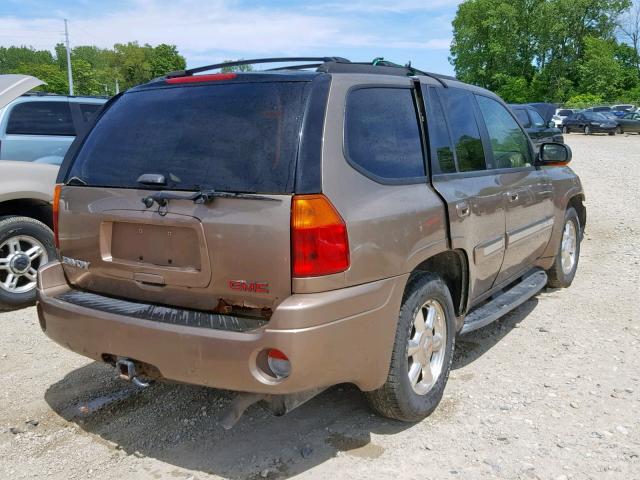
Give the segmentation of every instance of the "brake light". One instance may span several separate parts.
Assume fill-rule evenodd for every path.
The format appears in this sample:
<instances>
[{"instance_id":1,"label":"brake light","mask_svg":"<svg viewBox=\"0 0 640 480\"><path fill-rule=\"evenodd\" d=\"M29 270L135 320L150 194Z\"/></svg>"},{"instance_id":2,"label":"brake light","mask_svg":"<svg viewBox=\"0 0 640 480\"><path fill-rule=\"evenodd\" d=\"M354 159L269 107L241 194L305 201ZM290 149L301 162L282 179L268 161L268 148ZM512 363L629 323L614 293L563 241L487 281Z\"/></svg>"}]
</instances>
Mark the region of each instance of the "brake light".
<instances>
[{"instance_id":1,"label":"brake light","mask_svg":"<svg viewBox=\"0 0 640 480\"><path fill-rule=\"evenodd\" d=\"M59 217L59 206L61 189L62 185L57 183L54 188L52 208L53 216L53 220L54 240L56 248L59 248L59 229L58 225Z\"/></svg>"},{"instance_id":2,"label":"brake light","mask_svg":"<svg viewBox=\"0 0 640 480\"><path fill-rule=\"evenodd\" d=\"M294 277L320 276L342 272L350 267L348 237L345 222L327 198L323 195L297 195L293 197L291 218L292 252L292 273Z\"/></svg>"},{"instance_id":3,"label":"brake light","mask_svg":"<svg viewBox=\"0 0 640 480\"><path fill-rule=\"evenodd\" d=\"M192 75L179 77L175 77L164 80L168 84L175 84L194 83L203 82L218 81L235 79L238 75L235 73L217 73L219 74L197 75Z\"/></svg>"}]
</instances>

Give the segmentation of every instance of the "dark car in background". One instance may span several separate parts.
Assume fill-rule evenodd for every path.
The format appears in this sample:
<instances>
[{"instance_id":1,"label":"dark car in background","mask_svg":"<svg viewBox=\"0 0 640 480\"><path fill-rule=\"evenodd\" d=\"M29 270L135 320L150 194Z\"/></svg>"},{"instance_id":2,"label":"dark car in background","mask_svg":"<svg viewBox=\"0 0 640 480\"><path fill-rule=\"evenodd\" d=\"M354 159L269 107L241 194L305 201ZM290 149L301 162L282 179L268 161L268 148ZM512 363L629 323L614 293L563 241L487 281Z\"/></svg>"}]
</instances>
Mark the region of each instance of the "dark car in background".
<instances>
[{"instance_id":1,"label":"dark car in background","mask_svg":"<svg viewBox=\"0 0 640 480\"><path fill-rule=\"evenodd\" d=\"M632 132L636 133L640 133L640 113L635 112L633 113L627 113L621 118L617 120L618 124L617 133L628 133Z\"/></svg>"},{"instance_id":2,"label":"dark car in background","mask_svg":"<svg viewBox=\"0 0 640 480\"><path fill-rule=\"evenodd\" d=\"M545 120L538 110L531 105L515 104L510 105L510 106L516 117L528 133L536 148L543 143L551 142L564 143L564 139L561 130L555 127L555 124L551 118ZM555 106L551 111L551 117L555 112Z\"/></svg>"},{"instance_id":3,"label":"dark car in background","mask_svg":"<svg viewBox=\"0 0 640 480\"><path fill-rule=\"evenodd\" d=\"M573 116L565 119L563 123L562 132L565 134L573 132L581 132L587 135L595 133L607 133L610 135L615 135L618 128L618 124L616 120L611 119L601 113L592 111L585 111L576 114Z\"/></svg>"}]
</instances>

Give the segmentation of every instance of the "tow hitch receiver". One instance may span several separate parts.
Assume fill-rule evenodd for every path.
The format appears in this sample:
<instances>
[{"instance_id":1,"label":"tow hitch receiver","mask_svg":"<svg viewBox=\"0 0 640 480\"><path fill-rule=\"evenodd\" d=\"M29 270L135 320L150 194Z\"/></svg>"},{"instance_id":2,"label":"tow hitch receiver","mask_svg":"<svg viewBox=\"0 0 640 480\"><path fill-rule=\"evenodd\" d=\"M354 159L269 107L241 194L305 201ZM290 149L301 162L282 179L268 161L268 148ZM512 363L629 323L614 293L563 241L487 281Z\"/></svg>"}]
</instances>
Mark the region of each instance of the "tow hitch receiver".
<instances>
[{"instance_id":1,"label":"tow hitch receiver","mask_svg":"<svg viewBox=\"0 0 640 480\"><path fill-rule=\"evenodd\" d=\"M141 388L145 388L150 386L151 382L141 380L136 372L136 368L134 362L128 359L119 359L116 363L116 367L118 370L120 378L131 382L135 385Z\"/></svg>"}]
</instances>

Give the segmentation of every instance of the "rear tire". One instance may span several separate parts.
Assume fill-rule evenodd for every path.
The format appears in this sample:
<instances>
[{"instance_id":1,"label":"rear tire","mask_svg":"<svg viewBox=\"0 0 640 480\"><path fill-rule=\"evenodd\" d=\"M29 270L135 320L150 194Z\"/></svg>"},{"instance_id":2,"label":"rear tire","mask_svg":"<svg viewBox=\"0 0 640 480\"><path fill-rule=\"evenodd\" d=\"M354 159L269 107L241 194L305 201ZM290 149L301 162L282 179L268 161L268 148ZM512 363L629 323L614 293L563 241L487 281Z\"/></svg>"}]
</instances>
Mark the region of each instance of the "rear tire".
<instances>
[{"instance_id":1,"label":"rear tire","mask_svg":"<svg viewBox=\"0 0 640 480\"><path fill-rule=\"evenodd\" d=\"M566 126L563 126L562 129L562 133L564 134L568 134L570 133L570 129Z\"/></svg>"},{"instance_id":2,"label":"rear tire","mask_svg":"<svg viewBox=\"0 0 640 480\"><path fill-rule=\"evenodd\" d=\"M582 237L582 232L578 215L573 207L569 207L565 213L562 235L553 266L547 271L548 279L547 285L552 288L565 288L570 286L576 274L579 259L580 249L580 244Z\"/></svg>"},{"instance_id":3,"label":"rear tire","mask_svg":"<svg viewBox=\"0 0 640 480\"><path fill-rule=\"evenodd\" d=\"M451 366L455 341L455 314L449 289L439 276L429 273L425 273L410 279L406 289L400 311L390 366L386 382L377 390L365 393L372 408L378 413L389 418L410 422L420 421L432 413L438 405L443 395ZM424 331L419 325L425 326Z\"/></svg>"},{"instance_id":4,"label":"rear tire","mask_svg":"<svg viewBox=\"0 0 640 480\"><path fill-rule=\"evenodd\" d=\"M619 134L623 134L624 132L622 128L623 127L618 126L616 130L616 133Z\"/></svg>"},{"instance_id":5,"label":"rear tire","mask_svg":"<svg viewBox=\"0 0 640 480\"><path fill-rule=\"evenodd\" d=\"M38 268L56 257L56 251L54 243L53 233L44 223L29 217L5 217L0 220L0 310L9 310L34 305L36 296L36 273Z\"/></svg>"}]
</instances>

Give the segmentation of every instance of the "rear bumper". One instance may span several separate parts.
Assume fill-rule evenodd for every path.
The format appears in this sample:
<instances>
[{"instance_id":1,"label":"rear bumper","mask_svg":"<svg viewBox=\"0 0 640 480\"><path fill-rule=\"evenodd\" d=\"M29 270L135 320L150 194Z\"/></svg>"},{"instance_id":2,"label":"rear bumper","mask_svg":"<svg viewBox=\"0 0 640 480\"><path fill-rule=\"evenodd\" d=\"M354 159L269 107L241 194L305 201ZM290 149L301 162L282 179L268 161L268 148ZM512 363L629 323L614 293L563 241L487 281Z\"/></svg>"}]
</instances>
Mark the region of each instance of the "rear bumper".
<instances>
[{"instance_id":1,"label":"rear bumper","mask_svg":"<svg viewBox=\"0 0 640 480\"><path fill-rule=\"evenodd\" d=\"M402 294L408 275L323 293L291 295L277 307L267 325L251 332L237 332L169 324L100 311L66 302L55 297L70 290L59 262L52 262L39 271L38 298L38 314L41 326L46 335L64 347L100 362L108 357L125 357L155 367L164 379L231 390L272 394L294 393L345 382L353 383L363 390L372 390L383 384L387 376ZM284 352L291 361L291 376L279 381L265 377L257 366L259 353L269 348L276 348Z\"/></svg>"}]
</instances>

